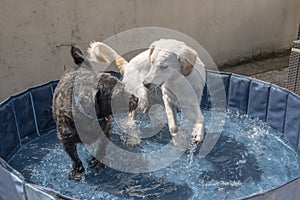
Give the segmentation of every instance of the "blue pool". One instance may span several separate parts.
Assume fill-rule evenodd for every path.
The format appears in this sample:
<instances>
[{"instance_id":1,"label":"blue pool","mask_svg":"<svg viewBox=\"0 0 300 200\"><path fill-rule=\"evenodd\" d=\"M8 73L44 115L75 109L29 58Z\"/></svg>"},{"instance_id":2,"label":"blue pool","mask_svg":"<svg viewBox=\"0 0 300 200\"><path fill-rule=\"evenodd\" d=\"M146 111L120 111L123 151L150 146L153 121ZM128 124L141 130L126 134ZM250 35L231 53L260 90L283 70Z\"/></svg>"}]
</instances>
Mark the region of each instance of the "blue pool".
<instances>
[{"instance_id":1,"label":"blue pool","mask_svg":"<svg viewBox=\"0 0 300 200\"><path fill-rule=\"evenodd\" d=\"M208 71L207 76L213 89L214 79L223 80L226 97L224 107L214 108L210 91L205 89L201 106L206 120L205 125L206 138L214 127L215 122L223 121L224 125L219 139L214 147L205 158L199 158L198 154L200 146L190 146L191 150L167 167L156 171L145 173L126 173L107 167L103 169L90 169L86 167L85 179L79 182L68 180L68 173L71 169L70 160L64 152L56 135L55 125L52 118L51 109L52 95L57 82L55 81L33 88L10 98L1 104L0 111L0 154L1 158L0 176L0 197L14 194L13 199L61 199L65 198L86 199L251 199L263 199L270 197L277 199L296 199L300 194L299 184L300 178L300 162L298 153L299 145L300 121L300 97L275 85L238 75ZM143 140L141 146L128 150L138 152L150 152L161 148L168 143L171 138L165 125L159 133L152 137ZM191 126L183 117L179 116L179 129L183 132L190 132ZM113 142L122 146L121 131L116 125L113 131ZM81 145L78 150L85 165L90 155ZM221 118L217 116L226 116Z\"/></svg>"}]
</instances>

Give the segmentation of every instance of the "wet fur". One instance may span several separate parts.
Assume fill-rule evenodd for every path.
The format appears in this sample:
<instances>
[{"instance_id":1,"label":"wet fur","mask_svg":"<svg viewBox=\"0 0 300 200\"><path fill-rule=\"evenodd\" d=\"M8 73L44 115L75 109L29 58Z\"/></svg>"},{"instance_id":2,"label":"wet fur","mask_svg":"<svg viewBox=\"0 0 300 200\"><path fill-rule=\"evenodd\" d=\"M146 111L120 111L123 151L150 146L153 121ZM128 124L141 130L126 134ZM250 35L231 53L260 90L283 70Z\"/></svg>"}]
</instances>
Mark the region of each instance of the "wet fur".
<instances>
[{"instance_id":1,"label":"wet fur","mask_svg":"<svg viewBox=\"0 0 300 200\"><path fill-rule=\"evenodd\" d=\"M131 59L129 63L125 62L120 62L118 68L123 76L123 82L127 90L135 94L139 99L139 108L145 112L149 111L151 106L155 104L163 104L165 108L168 121L169 130L173 138L174 143L184 147L187 145L181 133L178 131L176 115L176 107L181 105L186 116L193 124L192 140L197 143L202 141L204 137L204 119L199 105L201 101L203 89L206 81L205 66L198 56L196 51L189 47L184 43L180 41L169 39L162 39L152 43L149 48ZM121 56L106 44L98 42L92 42L88 51L90 57L97 61L105 60L107 62L115 63ZM169 66L165 69L160 71L161 66ZM190 87L194 90L186 90L187 87ZM172 92L177 92L178 97ZM191 98L191 94L196 97ZM178 99L182 99L180 103Z\"/></svg>"},{"instance_id":2,"label":"wet fur","mask_svg":"<svg viewBox=\"0 0 300 200\"><path fill-rule=\"evenodd\" d=\"M129 96L131 95L125 92L123 84L116 78L108 74L104 73L97 74L91 68L75 66L77 67L66 70L62 76L54 92L53 105L53 116L56 123L58 137L62 142L63 148L73 162L73 170L69 177L70 179L79 180L81 179L84 171L85 170L81 161L78 155L76 145L82 142L77 132L74 121L72 109L74 104L74 86L75 80L84 81L91 76L97 76L99 81L96 87L97 90L94 101L90 98L89 103L95 102L95 110L98 119L103 118L105 119L99 122L99 123L106 136L110 139L111 135L111 117L112 113L111 106L111 100L113 95L125 94ZM136 109L138 99L132 95L124 106L132 110ZM90 163L91 167L98 165L101 165L94 157ZM105 145L101 148L105 149ZM81 92L84 96L84 91ZM81 91L79 91L80 96Z\"/></svg>"}]
</instances>

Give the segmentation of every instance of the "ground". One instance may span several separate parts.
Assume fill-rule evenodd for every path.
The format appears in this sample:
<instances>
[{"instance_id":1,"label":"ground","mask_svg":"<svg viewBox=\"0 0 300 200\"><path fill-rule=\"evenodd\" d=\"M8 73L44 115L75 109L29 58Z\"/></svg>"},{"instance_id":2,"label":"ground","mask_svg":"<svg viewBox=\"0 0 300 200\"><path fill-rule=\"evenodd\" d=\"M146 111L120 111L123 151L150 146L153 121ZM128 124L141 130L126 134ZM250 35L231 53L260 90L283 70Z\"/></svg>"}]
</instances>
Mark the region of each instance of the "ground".
<instances>
[{"instance_id":1,"label":"ground","mask_svg":"<svg viewBox=\"0 0 300 200\"><path fill-rule=\"evenodd\" d=\"M252 61L248 63L244 64L241 64L229 67L225 67L220 71L231 72L237 74L248 76L258 79L273 83L282 87L286 87L287 76L288 72L289 60L289 54L282 54L284 55L279 55L279 56L266 59L257 61Z\"/></svg>"}]
</instances>

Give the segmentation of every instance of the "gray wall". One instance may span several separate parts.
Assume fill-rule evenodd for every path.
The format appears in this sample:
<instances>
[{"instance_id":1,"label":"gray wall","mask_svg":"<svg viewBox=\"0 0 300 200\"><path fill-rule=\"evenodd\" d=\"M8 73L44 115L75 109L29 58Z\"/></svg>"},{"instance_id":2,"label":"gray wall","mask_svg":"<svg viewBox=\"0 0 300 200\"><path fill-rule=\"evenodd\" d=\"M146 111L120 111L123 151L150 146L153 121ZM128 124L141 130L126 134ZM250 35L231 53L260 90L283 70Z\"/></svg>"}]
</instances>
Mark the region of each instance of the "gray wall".
<instances>
[{"instance_id":1,"label":"gray wall","mask_svg":"<svg viewBox=\"0 0 300 200\"><path fill-rule=\"evenodd\" d=\"M185 1L165 0L49 0L2 0L0 10L0 100L26 88L49 80L58 79L63 71L63 66L72 64L69 54L69 47L58 47L62 44L77 43L81 48L85 49L91 40L103 40L119 32L136 27L155 26L173 29L189 35L203 45L217 63L223 63L239 57L248 56L257 52L272 51L277 51L291 47L291 41L296 37L298 24L300 20L300 0L189 0Z\"/></svg>"}]
</instances>

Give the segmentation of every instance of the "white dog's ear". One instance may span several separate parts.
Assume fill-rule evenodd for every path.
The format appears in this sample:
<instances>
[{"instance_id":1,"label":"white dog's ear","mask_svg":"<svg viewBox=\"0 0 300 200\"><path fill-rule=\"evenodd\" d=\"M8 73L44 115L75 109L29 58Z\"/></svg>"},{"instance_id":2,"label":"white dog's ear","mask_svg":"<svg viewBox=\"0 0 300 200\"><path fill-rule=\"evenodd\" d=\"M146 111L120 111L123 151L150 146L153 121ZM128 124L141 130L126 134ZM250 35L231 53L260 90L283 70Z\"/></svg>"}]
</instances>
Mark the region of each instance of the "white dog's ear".
<instances>
[{"instance_id":1,"label":"white dog's ear","mask_svg":"<svg viewBox=\"0 0 300 200\"><path fill-rule=\"evenodd\" d=\"M179 63L181 64L182 68L181 67L181 72L184 76L188 76L192 71L198 55L196 51L190 48L185 48L183 52L179 54L177 58Z\"/></svg>"},{"instance_id":2,"label":"white dog's ear","mask_svg":"<svg viewBox=\"0 0 300 200\"><path fill-rule=\"evenodd\" d=\"M150 45L149 52L149 60L150 62L150 58L154 50L155 46L153 44L151 47Z\"/></svg>"}]
</instances>

